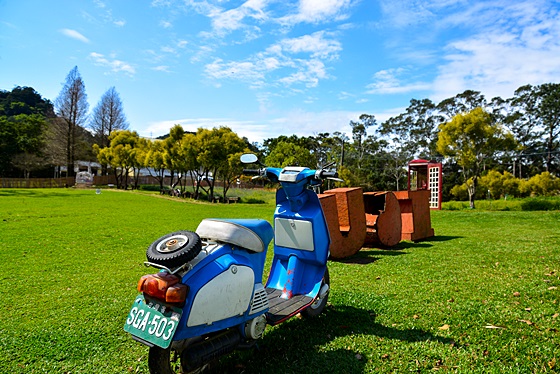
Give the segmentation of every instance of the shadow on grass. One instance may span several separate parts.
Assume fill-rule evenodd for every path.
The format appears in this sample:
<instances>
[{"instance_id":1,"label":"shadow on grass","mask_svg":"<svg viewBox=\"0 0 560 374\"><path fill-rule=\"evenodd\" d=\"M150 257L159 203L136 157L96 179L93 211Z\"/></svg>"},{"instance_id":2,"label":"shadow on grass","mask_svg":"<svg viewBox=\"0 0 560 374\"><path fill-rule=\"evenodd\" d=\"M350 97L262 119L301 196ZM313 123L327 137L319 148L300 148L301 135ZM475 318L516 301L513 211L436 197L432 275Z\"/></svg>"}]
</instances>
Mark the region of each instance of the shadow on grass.
<instances>
[{"instance_id":1,"label":"shadow on grass","mask_svg":"<svg viewBox=\"0 0 560 374\"><path fill-rule=\"evenodd\" d=\"M462 236L432 236L434 237L427 238L426 241L433 242L442 242L449 241L451 240L465 238Z\"/></svg>"},{"instance_id":2,"label":"shadow on grass","mask_svg":"<svg viewBox=\"0 0 560 374\"><path fill-rule=\"evenodd\" d=\"M394 256L403 255L407 253L393 250L384 250L367 248L363 248L358 252L356 254L346 258L341 259L333 260L332 261L349 264L355 264L366 265L374 262L380 259L385 256Z\"/></svg>"},{"instance_id":3,"label":"shadow on grass","mask_svg":"<svg viewBox=\"0 0 560 374\"><path fill-rule=\"evenodd\" d=\"M350 348L354 335L359 335L361 340L370 341L372 346L381 340L397 340L412 343L428 341L455 346L454 339L441 337L419 329L400 329L386 326L375 322L376 314L372 311L365 310L349 306L334 306L330 305L320 317L313 319L294 318L278 326L264 336L257 349L237 353L222 359L217 372L226 373L250 373L279 372L275 368L284 373L315 372L329 372L352 373L363 372L365 365L373 357L366 357L372 353ZM380 356L372 359L380 359L383 353L378 352Z\"/></svg>"},{"instance_id":4,"label":"shadow on grass","mask_svg":"<svg viewBox=\"0 0 560 374\"><path fill-rule=\"evenodd\" d=\"M429 248L434 246L431 242L443 242L463 238L460 236L433 236L435 237L428 238L423 242L417 242L403 241L392 247L384 247L380 246L374 247L365 247L363 248L355 254L349 257L341 259L331 259L329 260L342 263L366 265L374 262L385 256L395 256L407 254L401 250L419 248Z\"/></svg>"}]
</instances>

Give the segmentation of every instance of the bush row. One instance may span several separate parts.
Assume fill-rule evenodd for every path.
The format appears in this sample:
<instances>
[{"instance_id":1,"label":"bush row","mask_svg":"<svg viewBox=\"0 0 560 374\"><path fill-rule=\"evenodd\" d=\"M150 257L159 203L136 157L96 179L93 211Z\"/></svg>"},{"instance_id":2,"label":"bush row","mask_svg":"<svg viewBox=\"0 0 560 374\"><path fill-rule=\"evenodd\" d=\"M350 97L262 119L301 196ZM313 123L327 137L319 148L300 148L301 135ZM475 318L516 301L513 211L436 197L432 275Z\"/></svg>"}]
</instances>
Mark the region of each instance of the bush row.
<instances>
[{"instance_id":1,"label":"bush row","mask_svg":"<svg viewBox=\"0 0 560 374\"><path fill-rule=\"evenodd\" d=\"M556 196L560 195L560 178L558 178L548 172L544 172L534 176L527 180L516 178L510 173L506 171L503 174L494 170L490 170L487 174L481 177L478 182L477 191L475 198L478 200L485 199L496 199L514 197ZM468 200L467 184L465 183L451 188L451 195L458 200Z\"/></svg>"}]
</instances>

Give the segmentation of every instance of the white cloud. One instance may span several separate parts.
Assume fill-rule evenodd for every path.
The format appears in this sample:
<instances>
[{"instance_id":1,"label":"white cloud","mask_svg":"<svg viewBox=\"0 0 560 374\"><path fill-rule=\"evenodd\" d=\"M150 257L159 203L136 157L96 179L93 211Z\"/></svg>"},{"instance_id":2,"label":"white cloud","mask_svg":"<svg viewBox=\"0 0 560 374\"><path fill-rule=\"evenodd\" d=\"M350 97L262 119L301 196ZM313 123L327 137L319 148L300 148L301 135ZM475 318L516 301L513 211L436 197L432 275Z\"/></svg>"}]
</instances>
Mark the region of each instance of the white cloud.
<instances>
[{"instance_id":1,"label":"white cloud","mask_svg":"<svg viewBox=\"0 0 560 374\"><path fill-rule=\"evenodd\" d=\"M325 39L326 33L325 31L320 31L309 35L305 35L297 38L285 39L278 43L282 50L288 53L311 53L311 57L324 59L329 58L334 58L338 57L338 54L342 49L341 43L337 40L333 39Z\"/></svg>"},{"instance_id":2,"label":"white cloud","mask_svg":"<svg viewBox=\"0 0 560 374\"><path fill-rule=\"evenodd\" d=\"M428 90L431 88L431 84L423 82L409 82L403 83L400 77L403 75L407 74L408 70L404 68L394 68L392 69L382 70L377 72L373 75L374 82L366 86L368 94L397 94Z\"/></svg>"},{"instance_id":3,"label":"white cloud","mask_svg":"<svg viewBox=\"0 0 560 374\"><path fill-rule=\"evenodd\" d=\"M515 90L524 84L539 84L557 81L560 74L560 13L546 7L542 1L533 3L513 4L502 9L494 16L509 17L507 22L490 25L478 33L450 43L446 47L443 63L439 66L438 75L434 83L434 99L440 100L457 94L467 89L481 91L488 99L496 96L511 97Z\"/></svg>"},{"instance_id":4,"label":"white cloud","mask_svg":"<svg viewBox=\"0 0 560 374\"><path fill-rule=\"evenodd\" d=\"M152 70L158 71L165 72L169 73L170 71L170 70L169 66L164 65L160 65L160 66L153 67Z\"/></svg>"},{"instance_id":5,"label":"white cloud","mask_svg":"<svg viewBox=\"0 0 560 374\"><path fill-rule=\"evenodd\" d=\"M200 14L210 18L213 32L201 32L200 35L204 37L211 38L216 37L221 38L237 30L243 30L246 36L246 40L251 40L259 36L260 30L257 25L264 22L268 19L266 8L268 4L268 0L248 0L244 2L236 8L226 9L218 5L212 4L208 1L203 1L197 2L190 0L185 3ZM223 2L217 1L219 5Z\"/></svg>"},{"instance_id":6,"label":"white cloud","mask_svg":"<svg viewBox=\"0 0 560 374\"><path fill-rule=\"evenodd\" d=\"M76 30L68 29L61 29L60 32L64 35L73 39L86 43L90 43L89 39L77 31Z\"/></svg>"},{"instance_id":7,"label":"white cloud","mask_svg":"<svg viewBox=\"0 0 560 374\"><path fill-rule=\"evenodd\" d=\"M245 81L250 83L253 88L259 87L263 84L266 72L273 68L264 61L256 61L224 62L220 59L216 59L212 63L205 65L205 71L208 76L214 79L228 79Z\"/></svg>"},{"instance_id":8,"label":"white cloud","mask_svg":"<svg viewBox=\"0 0 560 374\"><path fill-rule=\"evenodd\" d=\"M270 86L278 83L287 86L292 86L296 84L302 84L308 87L316 87L321 80L330 78L323 60L332 60L338 58L338 54L342 49L340 42L332 38L327 38L327 32L320 31L312 34L294 38L286 38L268 47L262 52L257 53L242 61L225 62L220 58L205 66L205 73L213 79L230 79L250 82L252 88L261 87L267 82Z\"/></svg>"},{"instance_id":9,"label":"white cloud","mask_svg":"<svg viewBox=\"0 0 560 374\"><path fill-rule=\"evenodd\" d=\"M349 14L346 12L351 4L351 0L300 0L296 13L280 18L279 22L283 24L291 25L299 23L319 23L336 21L340 21L348 18Z\"/></svg>"},{"instance_id":10,"label":"white cloud","mask_svg":"<svg viewBox=\"0 0 560 374\"><path fill-rule=\"evenodd\" d=\"M279 117L268 119L235 120L227 118L200 118L168 120L151 123L140 135L156 137L167 134L174 125L179 124L187 131L195 131L199 128L211 128L223 126L229 127L241 137L246 137L252 142L261 142L265 139L278 137L280 135L312 136L321 133L327 132L331 133L338 131L350 134L352 130L349 124L351 120L357 120L363 112L339 111L312 112L298 110L287 113L285 117Z\"/></svg>"},{"instance_id":11,"label":"white cloud","mask_svg":"<svg viewBox=\"0 0 560 374\"><path fill-rule=\"evenodd\" d=\"M304 84L308 87L316 87L321 79L325 79L329 76L327 75L326 68L322 61L315 59L309 60L296 60L298 63L298 71L286 77L279 79L280 82L288 85L292 85L298 83Z\"/></svg>"},{"instance_id":12,"label":"white cloud","mask_svg":"<svg viewBox=\"0 0 560 374\"><path fill-rule=\"evenodd\" d=\"M97 52L93 52L89 54L89 58L93 60L95 65L110 68L111 72L118 73L123 72L130 76L134 75L136 71L134 67L130 64L120 60L116 59L110 59L106 58L103 54L95 53Z\"/></svg>"}]
</instances>

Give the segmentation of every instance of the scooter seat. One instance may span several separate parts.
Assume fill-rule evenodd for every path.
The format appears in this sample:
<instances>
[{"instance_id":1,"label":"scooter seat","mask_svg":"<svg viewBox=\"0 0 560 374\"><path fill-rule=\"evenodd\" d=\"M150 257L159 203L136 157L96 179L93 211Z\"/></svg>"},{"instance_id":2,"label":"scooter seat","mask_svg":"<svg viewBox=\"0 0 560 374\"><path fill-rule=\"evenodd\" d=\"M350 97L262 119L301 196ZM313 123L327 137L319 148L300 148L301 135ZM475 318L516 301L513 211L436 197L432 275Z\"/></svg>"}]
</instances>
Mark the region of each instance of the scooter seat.
<instances>
[{"instance_id":1,"label":"scooter seat","mask_svg":"<svg viewBox=\"0 0 560 374\"><path fill-rule=\"evenodd\" d=\"M237 246L242 247L255 252L263 252L268 246L274 235L272 227L267 221L259 219L237 219L233 220L221 219L203 219L200 223L195 232L203 239L207 239L231 244Z\"/></svg>"}]
</instances>

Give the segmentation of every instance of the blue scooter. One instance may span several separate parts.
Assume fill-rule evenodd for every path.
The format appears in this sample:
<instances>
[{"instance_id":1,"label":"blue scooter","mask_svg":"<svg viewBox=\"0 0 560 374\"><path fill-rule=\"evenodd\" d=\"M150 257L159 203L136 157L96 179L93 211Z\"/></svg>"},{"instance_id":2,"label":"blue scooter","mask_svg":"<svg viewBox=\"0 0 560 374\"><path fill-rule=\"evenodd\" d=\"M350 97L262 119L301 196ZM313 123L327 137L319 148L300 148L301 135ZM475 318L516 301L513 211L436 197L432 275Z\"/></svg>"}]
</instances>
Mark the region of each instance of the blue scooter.
<instances>
[{"instance_id":1,"label":"blue scooter","mask_svg":"<svg viewBox=\"0 0 560 374\"><path fill-rule=\"evenodd\" d=\"M167 374L179 372L201 372L214 360L237 349L251 347L263 334L267 325L276 325L300 313L305 317L314 317L322 312L327 302L330 284L327 266L330 239L326 221L317 194L307 187L319 186L324 179L337 179L337 173L325 169L313 170L303 167L278 168L264 167L259 169L245 170L244 173L266 178L281 185L276 194L277 207L274 216L274 229L267 221L258 219L203 219L195 232L179 231L163 236L149 246L146 265L160 269L159 273L142 276L137 285L139 293L127 317L124 328L136 340L149 346L148 365L151 373ZM262 285L263 271L269 242L274 238L274 255L268 280ZM246 154L241 157L243 163L258 163L256 155Z\"/></svg>"}]
</instances>

